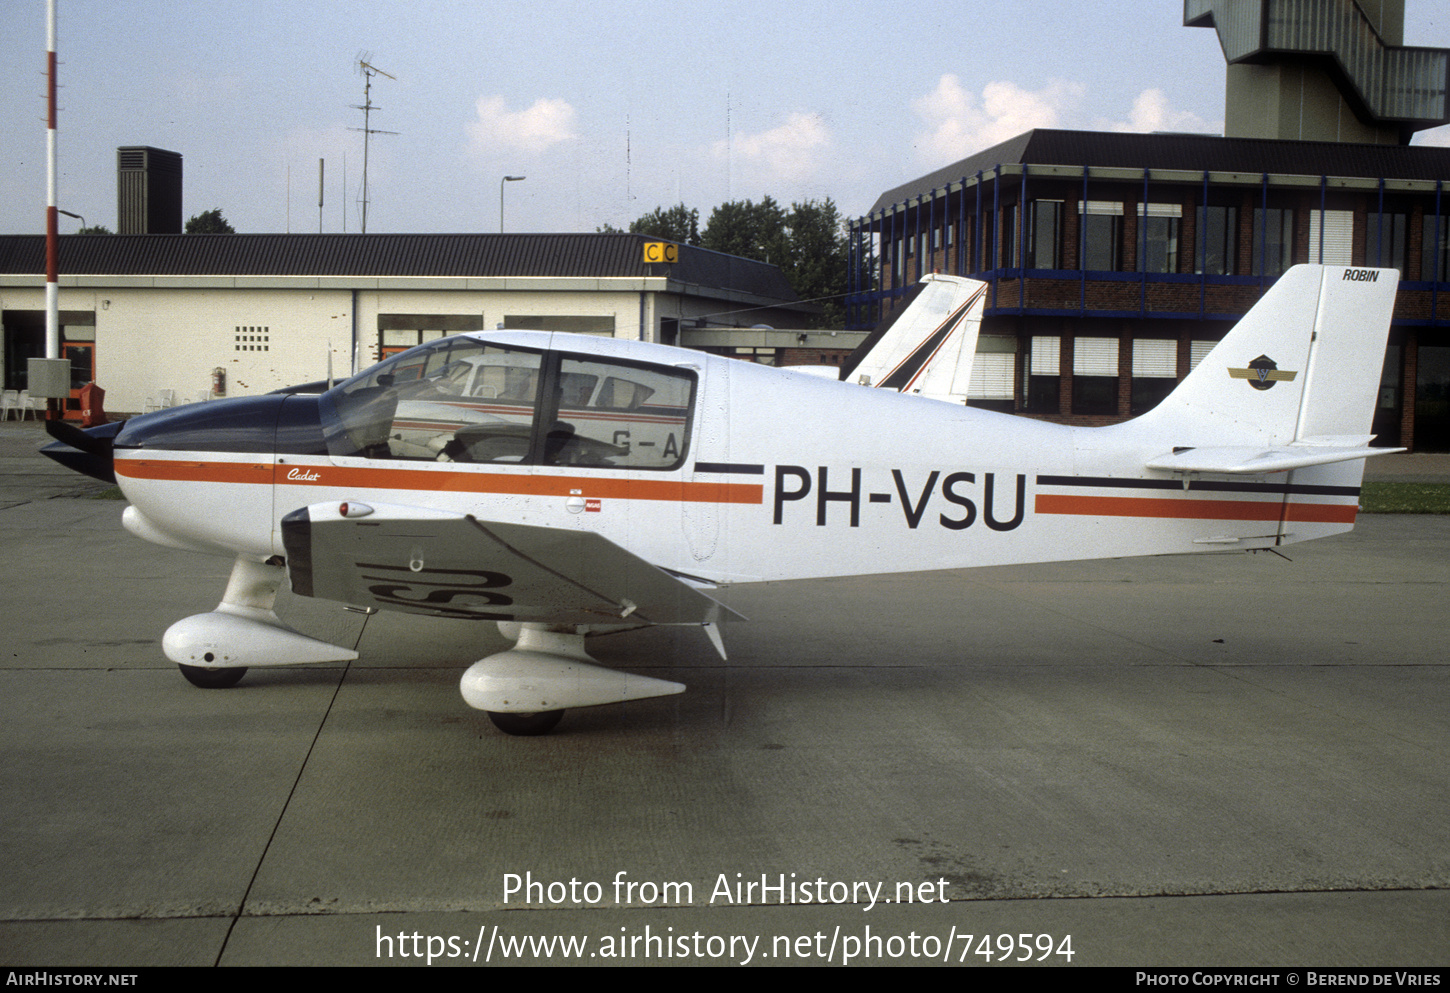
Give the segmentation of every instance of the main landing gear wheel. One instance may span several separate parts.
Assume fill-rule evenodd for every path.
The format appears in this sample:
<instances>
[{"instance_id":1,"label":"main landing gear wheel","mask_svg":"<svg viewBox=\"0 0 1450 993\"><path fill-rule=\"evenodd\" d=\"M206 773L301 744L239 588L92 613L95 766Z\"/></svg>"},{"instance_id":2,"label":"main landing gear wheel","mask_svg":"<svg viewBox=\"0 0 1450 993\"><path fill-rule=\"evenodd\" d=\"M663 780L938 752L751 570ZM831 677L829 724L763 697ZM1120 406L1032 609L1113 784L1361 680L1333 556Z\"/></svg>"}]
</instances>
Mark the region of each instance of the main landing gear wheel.
<instances>
[{"instance_id":1,"label":"main landing gear wheel","mask_svg":"<svg viewBox=\"0 0 1450 993\"><path fill-rule=\"evenodd\" d=\"M554 728L563 716L564 709L532 713L488 712L489 718L497 728L507 734L517 736L536 736L546 734Z\"/></svg>"},{"instance_id":2,"label":"main landing gear wheel","mask_svg":"<svg viewBox=\"0 0 1450 993\"><path fill-rule=\"evenodd\" d=\"M220 689L234 687L248 671L245 667L211 668L178 664L182 674L192 685L206 689Z\"/></svg>"}]
</instances>

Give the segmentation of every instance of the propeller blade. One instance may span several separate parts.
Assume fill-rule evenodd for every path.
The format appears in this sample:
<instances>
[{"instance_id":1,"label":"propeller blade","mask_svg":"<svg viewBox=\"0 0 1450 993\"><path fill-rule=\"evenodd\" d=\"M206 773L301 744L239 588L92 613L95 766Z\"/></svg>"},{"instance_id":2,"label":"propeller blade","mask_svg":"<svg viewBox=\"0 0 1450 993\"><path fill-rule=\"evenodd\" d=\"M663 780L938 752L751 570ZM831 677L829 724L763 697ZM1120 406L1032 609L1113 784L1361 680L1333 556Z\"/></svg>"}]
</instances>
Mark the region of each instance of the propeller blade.
<instances>
[{"instance_id":1,"label":"propeller blade","mask_svg":"<svg viewBox=\"0 0 1450 993\"><path fill-rule=\"evenodd\" d=\"M42 448L41 453L68 468L106 482L116 483L113 466L113 439L125 422L115 422L84 430L60 419L45 420L45 431L57 441Z\"/></svg>"},{"instance_id":2,"label":"propeller blade","mask_svg":"<svg viewBox=\"0 0 1450 993\"><path fill-rule=\"evenodd\" d=\"M62 419L47 419L44 423L47 434L59 441L81 451L100 457L110 458L112 454L112 437L96 437Z\"/></svg>"}]
</instances>

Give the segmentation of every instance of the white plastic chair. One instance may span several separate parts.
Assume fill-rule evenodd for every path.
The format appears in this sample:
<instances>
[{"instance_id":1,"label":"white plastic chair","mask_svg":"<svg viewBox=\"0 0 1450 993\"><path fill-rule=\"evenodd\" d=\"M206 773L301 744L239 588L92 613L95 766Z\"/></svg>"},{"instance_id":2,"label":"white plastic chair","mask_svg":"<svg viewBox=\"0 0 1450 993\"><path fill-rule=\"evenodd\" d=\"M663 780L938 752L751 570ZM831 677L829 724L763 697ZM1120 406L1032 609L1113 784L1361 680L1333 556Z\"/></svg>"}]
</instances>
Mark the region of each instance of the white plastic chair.
<instances>
[{"instance_id":1,"label":"white plastic chair","mask_svg":"<svg viewBox=\"0 0 1450 993\"><path fill-rule=\"evenodd\" d=\"M18 390L3 390L3 403L0 403L0 407L3 407L3 414L0 419L8 420L12 410L20 412L20 403ZM22 411L18 416L24 416Z\"/></svg>"},{"instance_id":2,"label":"white plastic chair","mask_svg":"<svg viewBox=\"0 0 1450 993\"><path fill-rule=\"evenodd\" d=\"M175 405L175 390L169 389L158 390L158 400L160 408L168 408Z\"/></svg>"}]
</instances>

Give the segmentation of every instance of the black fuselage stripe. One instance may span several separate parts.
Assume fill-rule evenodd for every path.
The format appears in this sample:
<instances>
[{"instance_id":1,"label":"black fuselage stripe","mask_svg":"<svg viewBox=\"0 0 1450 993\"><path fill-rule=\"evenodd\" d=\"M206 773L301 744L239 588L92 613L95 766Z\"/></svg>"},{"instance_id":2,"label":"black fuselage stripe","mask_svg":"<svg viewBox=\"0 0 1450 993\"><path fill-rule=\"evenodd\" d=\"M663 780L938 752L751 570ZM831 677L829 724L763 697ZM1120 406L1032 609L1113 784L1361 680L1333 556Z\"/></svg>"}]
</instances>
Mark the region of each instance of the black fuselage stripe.
<instances>
[{"instance_id":1,"label":"black fuselage stripe","mask_svg":"<svg viewBox=\"0 0 1450 993\"><path fill-rule=\"evenodd\" d=\"M697 462L694 467L694 471L700 473L755 475L763 475L765 471L764 465L760 464Z\"/></svg>"},{"instance_id":2,"label":"black fuselage stripe","mask_svg":"<svg viewBox=\"0 0 1450 993\"><path fill-rule=\"evenodd\" d=\"M1285 484L1190 480L1187 489L1196 491L1289 494L1333 496L1358 496L1360 487L1301 484ZM1158 490L1183 490L1184 486L1181 480L1135 479L1112 477L1041 476L1036 478L1038 486L1053 486L1099 488L1120 488Z\"/></svg>"}]
</instances>

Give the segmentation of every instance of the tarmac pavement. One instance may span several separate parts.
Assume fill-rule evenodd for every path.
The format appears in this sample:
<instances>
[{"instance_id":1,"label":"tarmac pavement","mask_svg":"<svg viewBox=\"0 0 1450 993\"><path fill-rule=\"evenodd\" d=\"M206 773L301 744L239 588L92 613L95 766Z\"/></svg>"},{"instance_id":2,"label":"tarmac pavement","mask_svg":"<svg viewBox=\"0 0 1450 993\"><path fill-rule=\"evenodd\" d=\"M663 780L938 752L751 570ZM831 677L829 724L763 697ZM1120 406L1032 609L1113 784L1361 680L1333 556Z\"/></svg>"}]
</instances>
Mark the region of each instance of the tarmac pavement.
<instances>
[{"instance_id":1,"label":"tarmac pavement","mask_svg":"<svg viewBox=\"0 0 1450 993\"><path fill-rule=\"evenodd\" d=\"M462 666L504 644L490 626L378 615L366 624L328 604L285 597L278 611L307 632L361 643L358 663L249 672L236 689L205 691L188 685L159 651L166 626L219 600L230 563L144 544L120 528L121 502L84 498L103 488L37 457L38 427L0 425L0 540L12 580L0 611L6 634L0 684L0 962L21 965L473 964L745 963L984 963L1004 950L1057 965L1450 966L1450 614L1450 517L1364 516L1352 534L1286 549L1292 563L1270 555L1116 560L735 587L728 602L752 620L726 627L727 665L695 630L649 629L590 640L600 662L686 682L684 695L570 712L552 736L507 738L458 696ZM1450 457L1385 456L1369 464L1380 475L1449 481Z\"/></svg>"}]
</instances>

